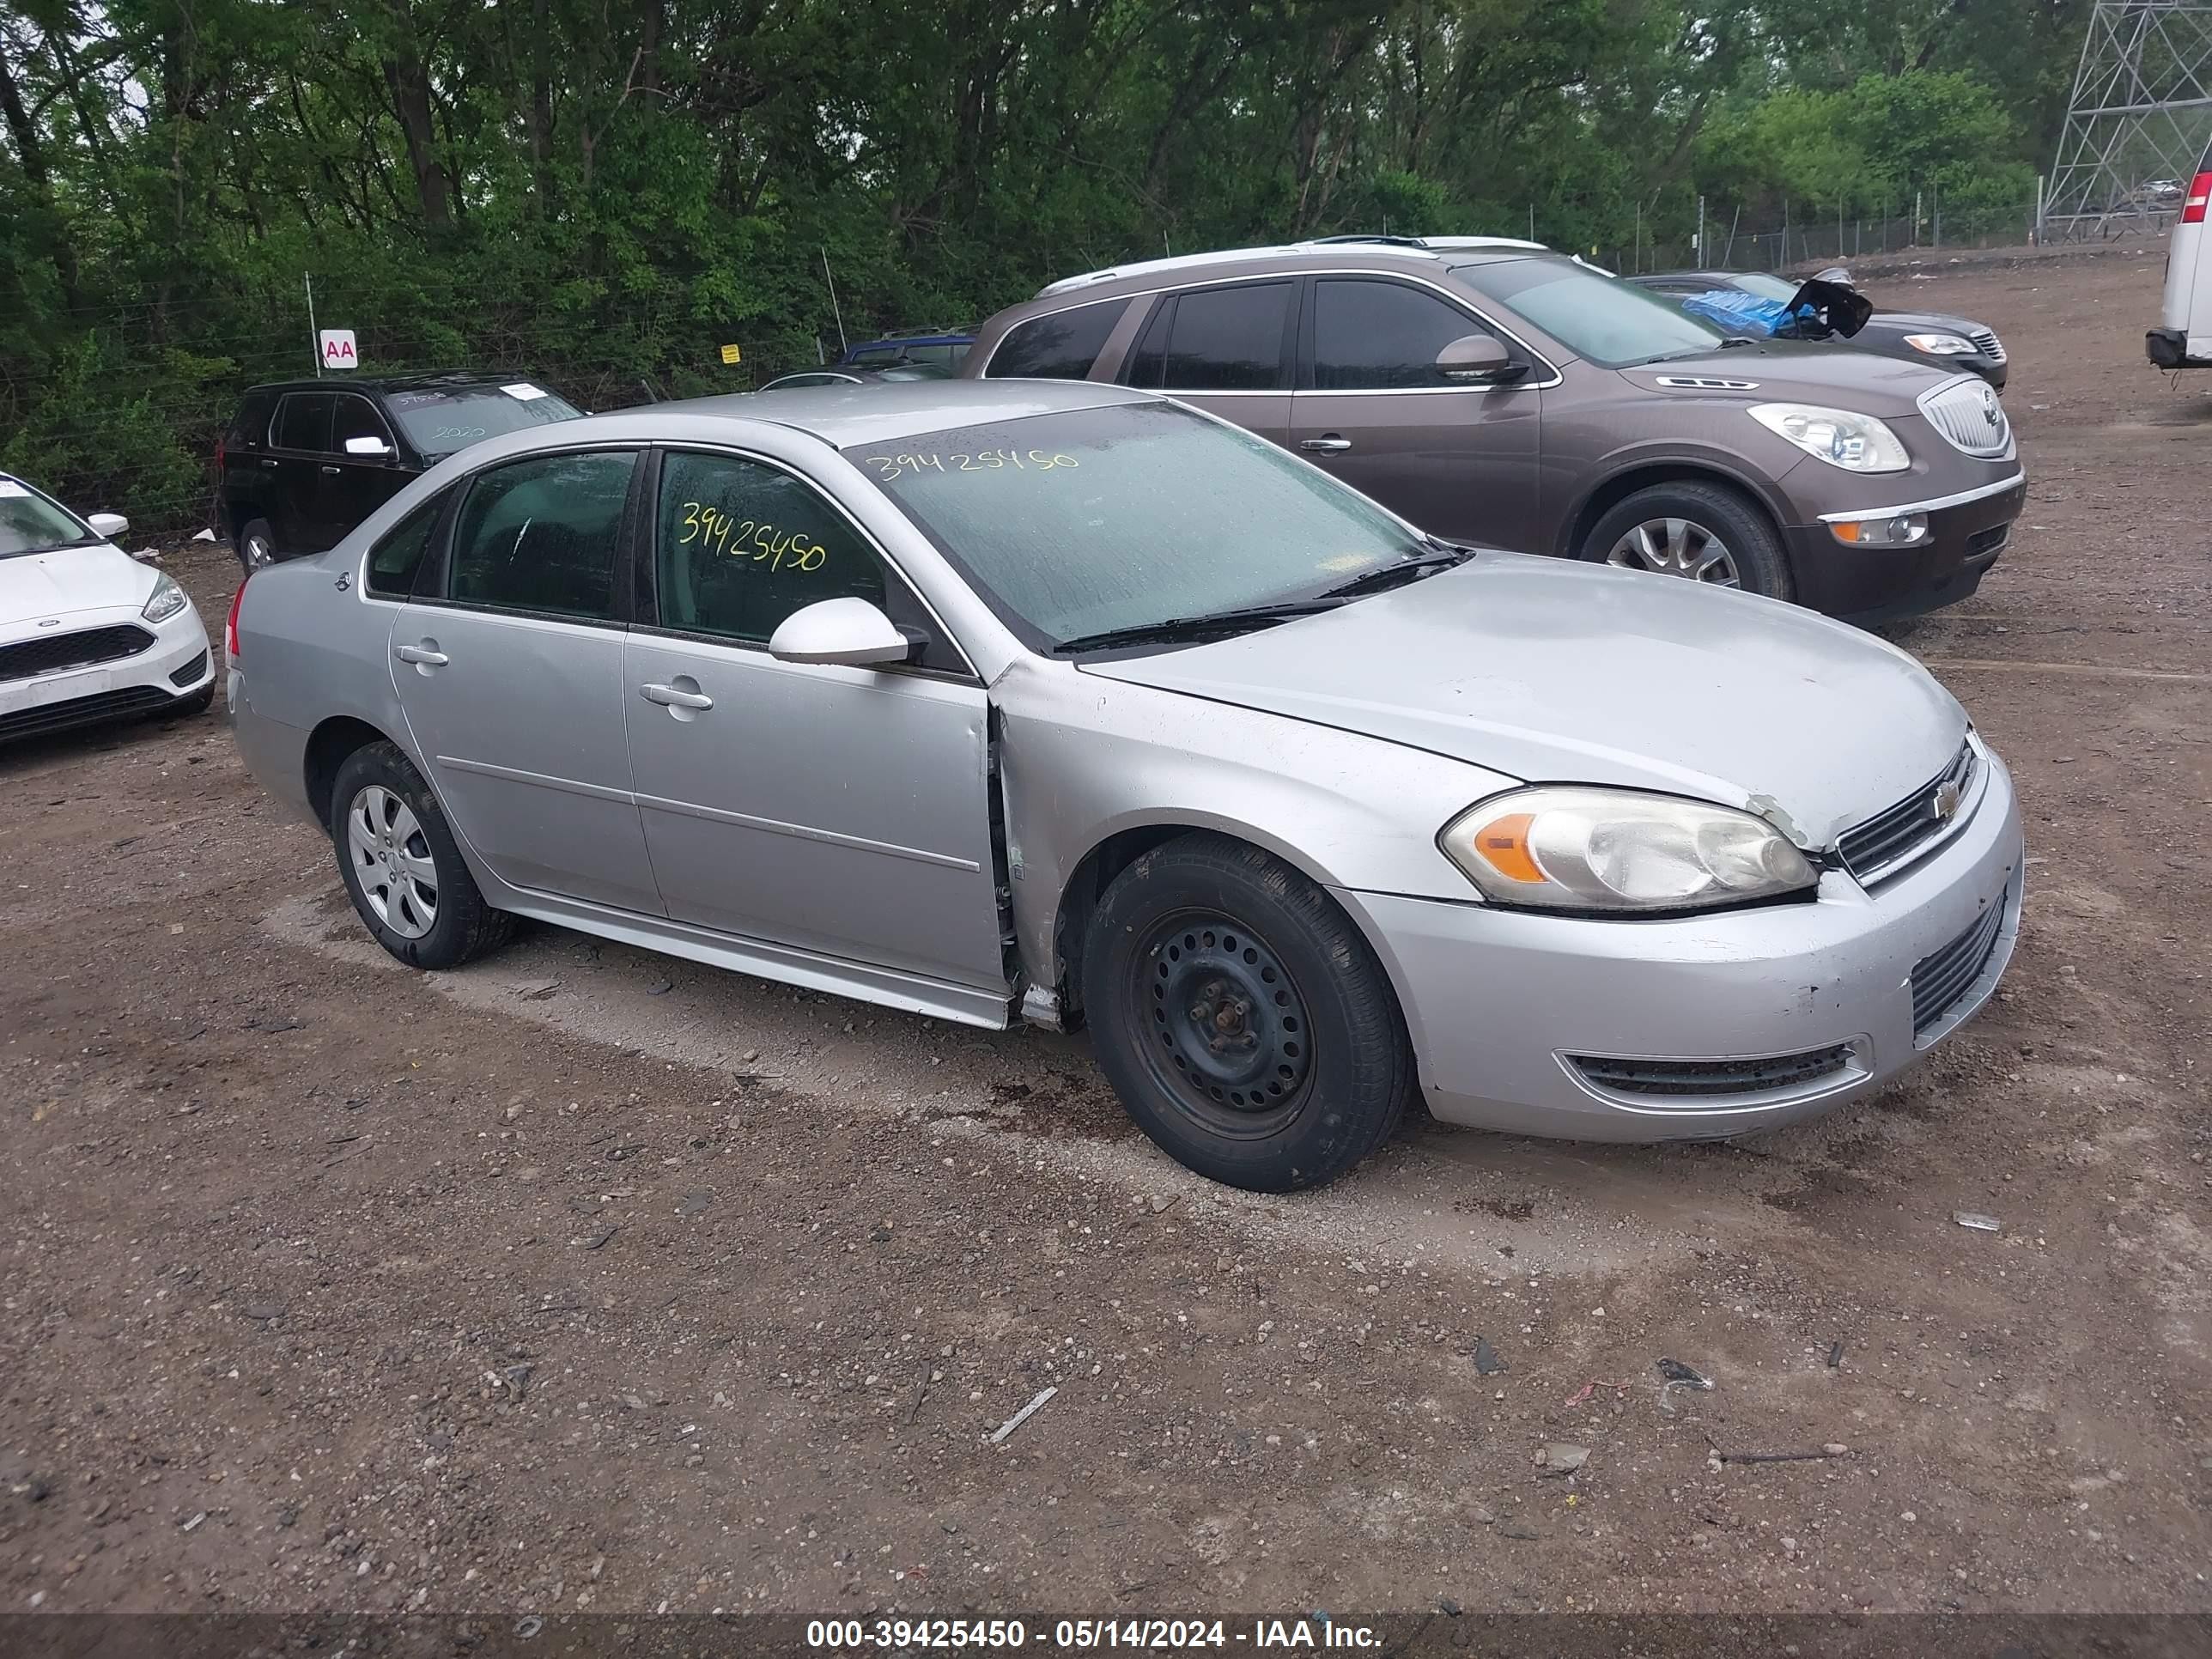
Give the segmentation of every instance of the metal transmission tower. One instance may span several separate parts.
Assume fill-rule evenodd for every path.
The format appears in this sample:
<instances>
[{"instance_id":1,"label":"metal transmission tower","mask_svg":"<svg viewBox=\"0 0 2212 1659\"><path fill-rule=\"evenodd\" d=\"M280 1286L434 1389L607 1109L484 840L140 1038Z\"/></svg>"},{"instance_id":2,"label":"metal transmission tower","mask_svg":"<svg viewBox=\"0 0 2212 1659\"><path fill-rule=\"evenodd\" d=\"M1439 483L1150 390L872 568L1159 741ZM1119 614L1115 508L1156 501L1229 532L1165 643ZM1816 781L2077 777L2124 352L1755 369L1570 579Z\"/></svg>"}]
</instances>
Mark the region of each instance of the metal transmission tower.
<instances>
[{"instance_id":1,"label":"metal transmission tower","mask_svg":"<svg viewBox=\"0 0 2212 1659\"><path fill-rule=\"evenodd\" d=\"M2098 0L2085 41L2043 213L2045 237L2060 240L2125 234L2154 227L2177 213L2212 134L2212 4L2176 0Z\"/></svg>"}]
</instances>

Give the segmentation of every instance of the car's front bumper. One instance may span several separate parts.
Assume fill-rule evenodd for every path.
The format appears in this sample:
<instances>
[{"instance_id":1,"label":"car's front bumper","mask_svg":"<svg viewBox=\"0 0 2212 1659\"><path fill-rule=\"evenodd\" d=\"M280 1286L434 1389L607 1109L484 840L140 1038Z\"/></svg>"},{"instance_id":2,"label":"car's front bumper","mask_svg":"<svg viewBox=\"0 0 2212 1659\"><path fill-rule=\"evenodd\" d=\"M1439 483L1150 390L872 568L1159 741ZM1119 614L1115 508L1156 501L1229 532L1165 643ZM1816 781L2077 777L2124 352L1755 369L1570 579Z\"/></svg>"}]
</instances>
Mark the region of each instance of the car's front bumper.
<instances>
[{"instance_id":1,"label":"car's front bumper","mask_svg":"<svg viewBox=\"0 0 2212 1659\"><path fill-rule=\"evenodd\" d=\"M1860 625L1934 611L1970 597L2008 544L2011 526L2026 504L2026 477L2014 462L2004 478L1936 497L1920 495L1826 511L1810 523L1786 527L1800 603ZM1841 518L1878 520L1924 510L1929 526L1926 539L1909 546L1855 545L1837 540L1830 521Z\"/></svg>"},{"instance_id":2,"label":"car's front bumper","mask_svg":"<svg viewBox=\"0 0 2212 1659\"><path fill-rule=\"evenodd\" d=\"M1402 1005L1429 1107L1442 1120L1484 1128L1560 1138L1638 1141L1729 1137L1821 1113L1889 1082L1979 1008L2006 969L2017 934L2022 873L2021 825L2008 773L1990 755L1968 806L1972 817L1924 860L1868 890L1840 870L1824 872L1817 900L1674 921L1582 920L1376 893L1339 892L1383 959ZM1711 1094L1617 1089L1593 1080L1575 1059L1704 1066L1837 1052L1832 1068L1777 1086ZM1985 957L1979 945L1942 1012L1915 1032L1913 972L1986 923L1991 906L2002 907Z\"/></svg>"},{"instance_id":3,"label":"car's front bumper","mask_svg":"<svg viewBox=\"0 0 2212 1659\"><path fill-rule=\"evenodd\" d=\"M66 635L133 626L152 635L151 643L128 656L67 666L26 678L0 681L0 742L37 736L110 720L158 714L197 697L211 686L215 672L208 637L197 611L188 603L183 611L157 624L147 623L135 609L116 607L69 613L63 622Z\"/></svg>"}]
</instances>

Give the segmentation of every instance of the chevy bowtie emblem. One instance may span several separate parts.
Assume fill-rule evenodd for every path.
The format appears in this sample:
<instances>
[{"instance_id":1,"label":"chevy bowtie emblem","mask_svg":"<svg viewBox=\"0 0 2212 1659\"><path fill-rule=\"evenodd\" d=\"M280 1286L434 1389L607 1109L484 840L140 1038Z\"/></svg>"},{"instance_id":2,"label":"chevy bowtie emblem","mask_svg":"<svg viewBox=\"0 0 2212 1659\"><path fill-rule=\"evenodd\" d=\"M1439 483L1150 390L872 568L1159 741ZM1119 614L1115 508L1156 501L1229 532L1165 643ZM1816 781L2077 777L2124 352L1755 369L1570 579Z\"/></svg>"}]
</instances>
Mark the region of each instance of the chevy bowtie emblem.
<instances>
[{"instance_id":1,"label":"chevy bowtie emblem","mask_svg":"<svg viewBox=\"0 0 2212 1659\"><path fill-rule=\"evenodd\" d=\"M1946 781L1936 787L1929 801L1930 814L1939 822L1947 823L1954 818L1960 808L1961 797L1960 787L1955 782Z\"/></svg>"}]
</instances>

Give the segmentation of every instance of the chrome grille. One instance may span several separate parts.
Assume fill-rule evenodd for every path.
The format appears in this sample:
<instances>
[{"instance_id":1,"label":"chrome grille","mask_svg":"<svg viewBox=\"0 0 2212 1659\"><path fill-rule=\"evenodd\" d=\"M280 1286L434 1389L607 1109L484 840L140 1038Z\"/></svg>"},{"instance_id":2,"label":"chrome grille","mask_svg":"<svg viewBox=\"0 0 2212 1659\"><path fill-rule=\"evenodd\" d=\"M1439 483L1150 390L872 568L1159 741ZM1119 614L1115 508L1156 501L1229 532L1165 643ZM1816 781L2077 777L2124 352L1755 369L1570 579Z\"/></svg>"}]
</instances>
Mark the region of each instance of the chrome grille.
<instances>
[{"instance_id":1,"label":"chrome grille","mask_svg":"<svg viewBox=\"0 0 2212 1659\"><path fill-rule=\"evenodd\" d=\"M2006 351L1995 331L1986 328L1977 328L1969 331L1969 337L1983 354L1999 364L2007 362Z\"/></svg>"},{"instance_id":2,"label":"chrome grille","mask_svg":"<svg viewBox=\"0 0 2212 1659\"><path fill-rule=\"evenodd\" d=\"M1960 823L1979 763L1971 743L1966 743L1943 772L1901 800L1841 836L1837 850L1847 870L1863 883L1869 883L1911 859ZM1937 811L1938 796L1948 789L1954 790L1953 813L1946 816Z\"/></svg>"},{"instance_id":3,"label":"chrome grille","mask_svg":"<svg viewBox=\"0 0 2212 1659\"><path fill-rule=\"evenodd\" d=\"M2010 454L2013 442L2008 423L1995 392L1979 379L1963 375L1931 390L1918 399L1918 405L1929 424L1954 447L1968 454L1987 459L2002 459Z\"/></svg>"},{"instance_id":4,"label":"chrome grille","mask_svg":"<svg viewBox=\"0 0 2212 1659\"><path fill-rule=\"evenodd\" d=\"M1990 904L1974 924L1952 941L1915 963L1911 980L1915 1035L1920 1035L1943 1018L1980 976L1996 946L2003 921L2004 904L2001 902Z\"/></svg>"},{"instance_id":5,"label":"chrome grille","mask_svg":"<svg viewBox=\"0 0 2212 1659\"><path fill-rule=\"evenodd\" d=\"M43 635L0 647L0 682L27 679L67 669L118 659L141 653L154 642L154 635L134 624L120 624L57 635Z\"/></svg>"},{"instance_id":6,"label":"chrome grille","mask_svg":"<svg viewBox=\"0 0 2212 1659\"><path fill-rule=\"evenodd\" d=\"M1620 1093L1672 1097L1741 1095L1797 1087L1817 1082L1851 1067L1855 1058L1852 1044L1843 1043L1796 1054L1757 1059L1717 1060L1642 1060L1570 1055L1574 1067L1595 1086Z\"/></svg>"}]
</instances>

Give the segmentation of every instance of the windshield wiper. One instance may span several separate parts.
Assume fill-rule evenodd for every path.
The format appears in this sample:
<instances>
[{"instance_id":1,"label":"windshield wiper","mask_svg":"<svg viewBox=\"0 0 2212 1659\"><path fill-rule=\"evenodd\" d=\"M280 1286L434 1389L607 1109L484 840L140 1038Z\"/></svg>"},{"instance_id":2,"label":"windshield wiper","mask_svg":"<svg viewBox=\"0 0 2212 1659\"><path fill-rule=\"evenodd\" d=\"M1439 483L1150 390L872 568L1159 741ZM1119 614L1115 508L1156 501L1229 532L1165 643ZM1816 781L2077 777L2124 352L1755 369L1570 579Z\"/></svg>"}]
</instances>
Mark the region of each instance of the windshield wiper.
<instances>
[{"instance_id":1,"label":"windshield wiper","mask_svg":"<svg viewBox=\"0 0 2212 1659\"><path fill-rule=\"evenodd\" d=\"M1431 536L1424 538L1431 551L1411 555L1401 560L1369 569L1325 592L1325 599L1346 599L1395 587L1425 577L1438 570L1453 568L1474 557L1478 550Z\"/></svg>"},{"instance_id":2,"label":"windshield wiper","mask_svg":"<svg viewBox=\"0 0 2212 1659\"><path fill-rule=\"evenodd\" d=\"M1060 641L1052 648L1056 655L1153 643L1173 643L1228 637L1334 609L1339 601L1332 598L1233 609L1205 615L1170 618L1097 632Z\"/></svg>"}]
</instances>

